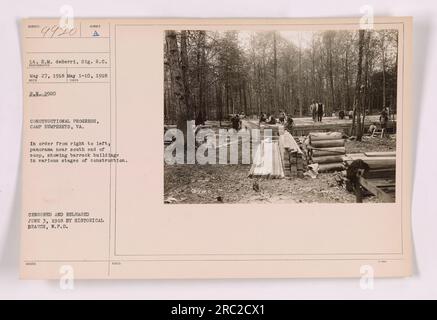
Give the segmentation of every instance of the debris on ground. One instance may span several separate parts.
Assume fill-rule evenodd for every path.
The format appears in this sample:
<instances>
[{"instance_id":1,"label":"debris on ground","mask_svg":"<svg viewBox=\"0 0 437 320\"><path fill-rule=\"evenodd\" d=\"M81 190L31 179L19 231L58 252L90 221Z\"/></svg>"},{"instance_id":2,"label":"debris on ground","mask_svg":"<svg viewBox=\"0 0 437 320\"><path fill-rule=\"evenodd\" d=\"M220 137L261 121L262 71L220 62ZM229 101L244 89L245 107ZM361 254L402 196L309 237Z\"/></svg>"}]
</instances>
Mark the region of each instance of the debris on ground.
<instances>
[{"instance_id":1,"label":"debris on ground","mask_svg":"<svg viewBox=\"0 0 437 320\"><path fill-rule=\"evenodd\" d=\"M175 198L173 197L167 197L164 201L164 203L175 203L179 201Z\"/></svg>"},{"instance_id":2,"label":"debris on ground","mask_svg":"<svg viewBox=\"0 0 437 320\"><path fill-rule=\"evenodd\" d=\"M318 169L319 165L318 163L314 163L307 166L308 169L305 173L304 171L304 176L308 176L314 179L317 178L318 173Z\"/></svg>"}]
</instances>

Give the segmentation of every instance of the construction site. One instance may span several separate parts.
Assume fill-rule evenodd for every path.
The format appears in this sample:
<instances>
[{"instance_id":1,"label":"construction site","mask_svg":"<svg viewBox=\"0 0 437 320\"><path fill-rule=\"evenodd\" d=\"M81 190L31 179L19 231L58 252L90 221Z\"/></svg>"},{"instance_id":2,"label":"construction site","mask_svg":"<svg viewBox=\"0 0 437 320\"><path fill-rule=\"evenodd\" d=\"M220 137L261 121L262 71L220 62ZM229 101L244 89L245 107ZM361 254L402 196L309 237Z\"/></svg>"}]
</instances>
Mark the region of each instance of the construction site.
<instances>
[{"instance_id":1,"label":"construction site","mask_svg":"<svg viewBox=\"0 0 437 320\"><path fill-rule=\"evenodd\" d=\"M396 134L396 121L392 120L384 131L377 129L364 135L360 142L354 137L347 136L351 125L350 119L341 120L327 117L323 123L314 123L311 118L296 118L292 134L281 124L261 124L256 120L245 119L241 121L243 129L260 128L262 137L261 143L257 145L250 164L188 164L164 165L164 194L166 203L296 203L395 202ZM214 130L218 133L218 123L207 121L203 127ZM374 117L370 116L365 127L368 131ZM231 122L223 122L221 127L231 126ZM267 136L262 133L268 128L271 135Z\"/></svg>"},{"instance_id":2,"label":"construction site","mask_svg":"<svg viewBox=\"0 0 437 320\"><path fill-rule=\"evenodd\" d=\"M188 146L186 140L179 150L195 149L202 160L180 162L164 161L164 202L171 204L196 203L330 203L395 202L397 97L398 79L398 34L396 30L253 31L167 30L164 40L164 144L170 159L177 135L171 133L178 129L182 138L196 135L196 143ZM239 133L251 132L250 159L239 154L238 161L225 161L216 151L226 148L235 155L235 146L242 155L247 148L243 141L223 139L222 130L232 130ZM260 140L252 139L259 135Z\"/></svg>"}]
</instances>

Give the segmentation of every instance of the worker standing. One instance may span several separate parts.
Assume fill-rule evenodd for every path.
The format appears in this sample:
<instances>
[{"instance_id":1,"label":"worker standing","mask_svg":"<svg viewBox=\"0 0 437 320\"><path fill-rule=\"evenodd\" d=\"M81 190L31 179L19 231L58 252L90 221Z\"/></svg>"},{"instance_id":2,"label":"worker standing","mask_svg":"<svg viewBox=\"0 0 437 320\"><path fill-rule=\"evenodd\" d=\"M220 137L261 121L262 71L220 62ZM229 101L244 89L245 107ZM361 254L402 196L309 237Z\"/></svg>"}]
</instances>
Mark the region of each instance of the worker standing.
<instances>
[{"instance_id":1,"label":"worker standing","mask_svg":"<svg viewBox=\"0 0 437 320\"><path fill-rule=\"evenodd\" d=\"M388 121L388 119L389 121L387 112L384 108L380 115L379 122L380 120L380 124L382 131L382 135L380 136L384 136L385 132L387 128Z\"/></svg>"},{"instance_id":2,"label":"worker standing","mask_svg":"<svg viewBox=\"0 0 437 320\"><path fill-rule=\"evenodd\" d=\"M238 114L235 114L232 118L231 123L232 121L232 128L236 131L238 132L241 128L241 122L240 118Z\"/></svg>"},{"instance_id":3,"label":"worker standing","mask_svg":"<svg viewBox=\"0 0 437 320\"><path fill-rule=\"evenodd\" d=\"M287 131L291 134L293 134L293 132L294 122L292 117L290 113L286 118L285 129Z\"/></svg>"},{"instance_id":4,"label":"worker standing","mask_svg":"<svg viewBox=\"0 0 437 320\"><path fill-rule=\"evenodd\" d=\"M314 122L316 122L317 109L317 105L315 101L316 100L312 100L312 104L310 106L310 112L312 116Z\"/></svg>"},{"instance_id":5,"label":"worker standing","mask_svg":"<svg viewBox=\"0 0 437 320\"><path fill-rule=\"evenodd\" d=\"M322 120L324 112L324 106L323 104L319 102L317 105L317 120L318 122L322 122Z\"/></svg>"},{"instance_id":6,"label":"worker standing","mask_svg":"<svg viewBox=\"0 0 437 320\"><path fill-rule=\"evenodd\" d=\"M279 121L282 125L283 124L285 123L286 115L284 111L280 110Z\"/></svg>"}]
</instances>

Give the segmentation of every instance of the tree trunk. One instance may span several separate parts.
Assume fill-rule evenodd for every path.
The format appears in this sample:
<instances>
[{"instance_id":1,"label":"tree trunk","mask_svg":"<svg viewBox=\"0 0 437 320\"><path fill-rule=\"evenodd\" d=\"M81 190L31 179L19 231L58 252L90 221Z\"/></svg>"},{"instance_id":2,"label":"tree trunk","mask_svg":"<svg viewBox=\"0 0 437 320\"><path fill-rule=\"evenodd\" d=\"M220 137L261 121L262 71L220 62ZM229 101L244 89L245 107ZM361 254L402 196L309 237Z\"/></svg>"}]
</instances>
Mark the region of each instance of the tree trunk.
<instances>
[{"instance_id":1,"label":"tree trunk","mask_svg":"<svg viewBox=\"0 0 437 320\"><path fill-rule=\"evenodd\" d=\"M299 112L299 116L302 117L303 116L303 112L302 97L303 96L302 91L302 60L301 43L299 39L299 54L298 58L299 62L298 67L298 98Z\"/></svg>"},{"instance_id":2,"label":"tree trunk","mask_svg":"<svg viewBox=\"0 0 437 320\"><path fill-rule=\"evenodd\" d=\"M361 120L362 100L361 96L362 88L362 63L363 59L364 37L364 30L359 30L359 40L358 47L359 51L358 55L357 74L355 93L354 111L352 129L351 127L352 132L356 134L358 142L361 140L363 134L361 126Z\"/></svg>"},{"instance_id":3,"label":"tree trunk","mask_svg":"<svg viewBox=\"0 0 437 320\"><path fill-rule=\"evenodd\" d=\"M385 109L386 107L386 66L385 47L385 35L384 31L382 31L381 41L381 45L382 63L382 82L383 80L382 89L383 100L382 104L383 104L382 108Z\"/></svg>"},{"instance_id":4,"label":"tree trunk","mask_svg":"<svg viewBox=\"0 0 437 320\"><path fill-rule=\"evenodd\" d=\"M278 111L278 96L277 77L277 70L278 66L277 59L277 45L276 34L274 31L273 36L273 41L274 61L274 81L273 100L273 106L275 111Z\"/></svg>"},{"instance_id":5,"label":"tree trunk","mask_svg":"<svg viewBox=\"0 0 437 320\"><path fill-rule=\"evenodd\" d=\"M350 110L351 104L350 90L349 79L349 61L348 57L349 49L347 49L346 52L345 71L346 90L346 98L347 110Z\"/></svg>"},{"instance_id":6,"label":"tree trunk","mask_svg":"<svg viewBox=\"0 0 437 320\"><path fill-rule=\"evenodd\" d=\"M369 94L370 96L369 89L369 85L370 77L369 79L370 67L370 42L371 32L367 31L365 31L364 47L365 57L365 62L364 73L365 71L364 80L364 92L362 100L362 110L363 114L361 124L361 131L363 134L364 130L364 125L366 114L366 109L369 104L370 99Z\"/></svg>"},{"instance_id":7,"label":"tree trunk","mask_svg":"<svg viewBox=\"0 0 437 320\"><path fill-rule=\"evenodd\" d=\"M190 89L188 77L189 66L187 50L187 31L182 29L181 34L181 62L182 74L182 78L184 85L184 95L185 101L187 108L188 111L187 118L191 120L195 118L194 111L192 107Z\"/></svg>"},{"instance_id":8,"label":"tree trunk","mask_svg":"<svg viewBox=\"0 0 437 320\"><path fill-rule=\"evenodd\" d=\"M199 31L199 36L197 46L197 73L199 89L199 95L198 93L199 103L199 108L198 112L202 113L202 119L204 120L207 113L206 110L204 89L205 83L205 39L206 35L205 31Z\"/></svg>"},{"instance_id":9,"label":"tree trunk","mask_svg":"<svg viewBox=\"0 0 437 320\"><path fill-rule=\"evenodd\" d=\"M334 81L333 72L332 51L332 38L333 36L330 32L328 38L328 44L327 42L328 48L327 47L328 70L329 82L331 97L331 107L330 111L334 111L335 109L335 96Z\"/></svg>"},{"instance_id":10,"label":"tree trunk","mask_svg":"<svg viewBox=\"0 0 437 320\"><path fill-rule=\"evenodd\" d=\"M180 59L179 49L177 42L177 35L175 31L170 30L166 32L166 40L168 48L168 63L170 70L171 76L170 80L173 88L173 95L172 100L175 105L174 108L176 116L176 122L177 128L183 132L186 144L187 128L188 112L187 105L185 99L185 90L182 73L182 69L179 63Z\"/></svg>"}]
</instances>

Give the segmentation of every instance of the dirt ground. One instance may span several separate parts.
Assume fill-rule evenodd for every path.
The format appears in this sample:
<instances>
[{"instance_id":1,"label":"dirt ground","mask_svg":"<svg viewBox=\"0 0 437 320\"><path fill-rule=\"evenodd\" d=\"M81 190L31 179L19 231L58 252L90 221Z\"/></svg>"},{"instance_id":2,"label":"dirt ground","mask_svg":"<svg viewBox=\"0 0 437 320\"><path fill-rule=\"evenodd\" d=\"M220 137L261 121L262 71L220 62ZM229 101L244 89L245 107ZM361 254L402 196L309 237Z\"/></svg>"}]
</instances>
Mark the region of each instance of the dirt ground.
<instances>
[{"instance_id":1,"label":"dirt ground","mask_svg":"<svg viewBox=\"0 0 437 320\"><path fill-rule=\"evenodd\" d=\"M347 153L374 152L385 151L396 151L396 135L389 135L386 137L381 138L379 137L371 137L367 135L363 137L362 141L351 141L347 140L345 145Z\"/></svg>"},{"instance_id":2,"label":"dirt ground","mask_svg":"<svg viewBox=\"0 0 437 320\"><path fill-rule=\"evenodd\" d=\"M307 176L300 178L270 179L248 178L250 165L218 165L164 165L164 198L167 203L214 203L218 204L227 203L349 203L355 202L355 196L347 191L337 183L336 176L340 173L321 173L314 179ZM394 151L396 144L395 136L382 138L376 138L364 137L363 141L346 141L346 147L347 153L351 153L371 151ZM379 202L375 196L365 197L364 202Z\"/></svg>"}]
</instances>

